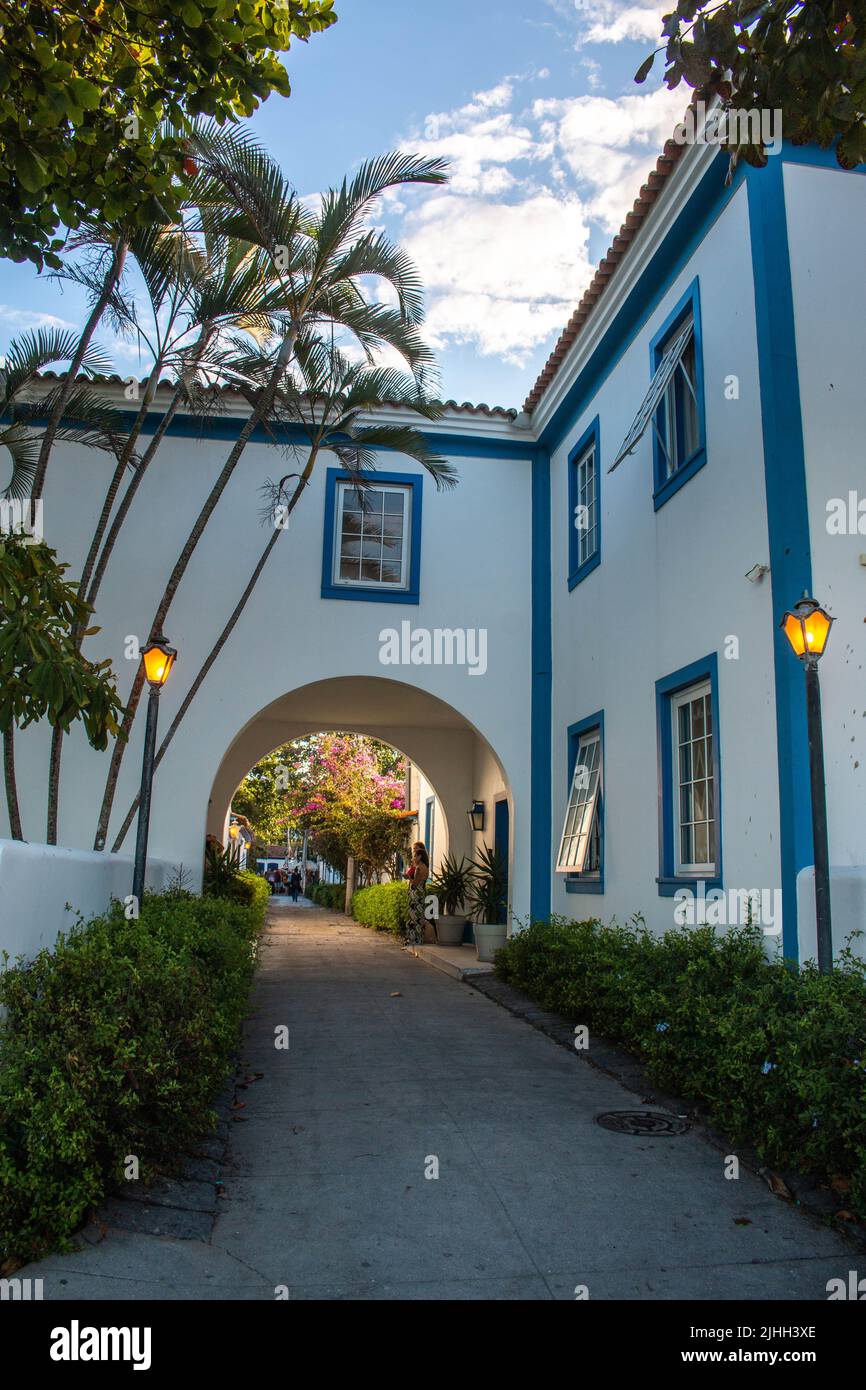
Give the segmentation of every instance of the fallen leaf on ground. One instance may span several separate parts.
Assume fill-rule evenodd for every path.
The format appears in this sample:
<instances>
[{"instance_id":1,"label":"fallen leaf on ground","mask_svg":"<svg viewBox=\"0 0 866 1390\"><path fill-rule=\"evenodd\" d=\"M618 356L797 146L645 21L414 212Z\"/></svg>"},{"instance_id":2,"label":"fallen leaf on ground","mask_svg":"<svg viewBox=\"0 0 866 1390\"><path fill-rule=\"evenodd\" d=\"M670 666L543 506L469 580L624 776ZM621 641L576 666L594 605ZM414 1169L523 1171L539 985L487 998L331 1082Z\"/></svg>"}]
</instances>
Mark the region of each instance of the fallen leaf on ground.
<instances>
[{"instance_id":1,"label":"fallen leaf on ground","mask_svg":"<svg viewBox=\"0 0 866 1390\"><path fill-rule=\"evenodd\" d=\"M401 992L397 991L391 993L390 997L394 998L395 997L402 997L402 996Z\"/></svg>"}]
</instances>

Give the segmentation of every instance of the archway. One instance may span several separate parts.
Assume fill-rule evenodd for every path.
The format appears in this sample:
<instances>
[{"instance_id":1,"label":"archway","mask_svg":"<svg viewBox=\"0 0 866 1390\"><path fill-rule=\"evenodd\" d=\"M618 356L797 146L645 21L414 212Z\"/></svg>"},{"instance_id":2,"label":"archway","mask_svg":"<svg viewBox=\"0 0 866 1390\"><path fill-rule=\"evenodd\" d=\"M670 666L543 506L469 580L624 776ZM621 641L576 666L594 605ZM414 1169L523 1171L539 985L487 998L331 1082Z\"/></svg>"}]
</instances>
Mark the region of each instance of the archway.
<instances>
[{"instance_id":1,"label":"archway","mask_svg":"<svg viewBox=\"0 0 866 1390\"><path fill-rule=\"evenodd\" d=\"M494 844L494 802L504 798L513 812L511 787L505 768L487 741L463 715L444 701L412 685L378 676L332 677L291 690L258 712L238 731L221 760L213 782L207 810L207 832L222 839L231 801L237 787L252 766L275 748L309 734L337 730L369 735L398 749L421 773L435 791L447 829L446 848L451 855L472 857L484 843ZM466 811L478 800L486 807L485 829L473 832ZM508 843L509 868L514 863L513 832Z\"/></svg>"}]
</instances>

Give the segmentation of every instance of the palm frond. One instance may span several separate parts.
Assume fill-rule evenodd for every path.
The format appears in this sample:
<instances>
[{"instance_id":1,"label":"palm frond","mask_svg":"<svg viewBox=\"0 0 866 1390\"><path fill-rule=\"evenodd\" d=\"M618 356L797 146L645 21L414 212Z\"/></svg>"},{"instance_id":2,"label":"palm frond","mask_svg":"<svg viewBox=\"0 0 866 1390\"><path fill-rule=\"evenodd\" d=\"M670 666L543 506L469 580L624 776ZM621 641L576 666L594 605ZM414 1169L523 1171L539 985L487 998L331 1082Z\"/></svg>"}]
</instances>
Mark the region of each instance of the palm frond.
<instances>
[{"instance_id":1,"label":"palm frond","mask_svg":"<svg viewBox=\"0 0 866 1390\"><path fill-rule=\"evenodd\" d=\"M0 430L0 443L9 453L12 463L11 474L1 496L18 500L29 498L39 456L39 436L20 420Z\"/></svg>"}]
</instances>

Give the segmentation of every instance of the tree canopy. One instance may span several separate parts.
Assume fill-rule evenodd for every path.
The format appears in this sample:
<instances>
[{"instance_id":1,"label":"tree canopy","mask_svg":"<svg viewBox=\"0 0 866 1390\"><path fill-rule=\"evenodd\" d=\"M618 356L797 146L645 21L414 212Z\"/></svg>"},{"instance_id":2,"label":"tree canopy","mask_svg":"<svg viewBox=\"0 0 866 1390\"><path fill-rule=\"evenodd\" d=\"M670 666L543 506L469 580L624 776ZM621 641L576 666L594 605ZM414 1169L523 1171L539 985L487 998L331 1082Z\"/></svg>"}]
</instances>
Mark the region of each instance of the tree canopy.
<instances>
[{"instance_id":1,"label":"tree canopy","mask_svg":"<svg viewBox=\"0 0 866 1390\"><path fill-rule=\"evenodd\" d=\"M189 117L208 116L221 124L251 114L271 92L289 95L289 77L279 58L294 39L306 39L336 22L332 0L137 0L133 6L114 0L0 0L0 255L58 267L58 226L77 228L83 219L139 225L173 216L183 192L183 177L196 173L182 134Z\"/></svg>"},{"instance_id":2,"label":"tree canopy","mask_svg":"<svg viewBox=\"0 0 866 1390\"><path fill-rule=\"evenodd\" d=\"M681 0L664 18L662 33L667 43L647 58L636 73L636 82L646 80L657 53L665 52L665 82L671 90L683 80L705 99L717 96L733 110L782 111L782 135L796 143L815 142L826 148L838 138L837 159L846 168L866 160L866 7L844 0L753 0ZM747 140L728 145L751 164L764 164L767 155L761 143Z\"/></svg>"},{"instance_id":3,"label":"tree canopy","mask_svg":"<svg viewBox=\"0 0 866 1390\"><path fill-rule=\"evenodd\" d=\"M287 822L296 833L309 832L315 852L343 871L349 854L355 858L368 878L379 876L405 844L407 829L404 807L405 759L390 746L363 735L348 733L313 734L284 746L260 761L238 788L232 802L233 811L246 815L259 839L278 841L284 836Z\"/></svg>"}]
</instances>

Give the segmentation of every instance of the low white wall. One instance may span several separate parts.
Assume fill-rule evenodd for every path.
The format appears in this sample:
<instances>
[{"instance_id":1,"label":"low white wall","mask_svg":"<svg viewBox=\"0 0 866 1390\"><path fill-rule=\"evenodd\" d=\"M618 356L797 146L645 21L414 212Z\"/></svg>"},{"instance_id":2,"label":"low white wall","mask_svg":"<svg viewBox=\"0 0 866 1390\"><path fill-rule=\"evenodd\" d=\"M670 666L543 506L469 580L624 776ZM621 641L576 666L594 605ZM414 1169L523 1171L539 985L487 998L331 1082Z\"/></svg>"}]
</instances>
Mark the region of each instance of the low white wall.
<instances>
[{"instance_id":1,"label":"low white wall","mask_svg":"<svg viewBox=\"0 0 866 1390\"><path fill-rule=\"evenodd\" d=\"M855 957L866 961L866 867L830 867L830 890L834 959L838 959L840 950L848 944ZM814 866L806 866L797 876L799 957L802 962L817 960L817 936L814 881Z\"/></svg>"},{"instance_id":2,"label":"low white wall","mask_svg":"<svg viewBox=\"0 0 866 1390\"><path fill-rule=\"evenodd\" d=\"M124 899L132 890L133 862L130 857L0 839L0 953L6 951L13 960L20 955L31 959L41 948L53 946L59 932L69 931L80 914L85 920L103 913L113 898ZM146 887L157 891L165 887L175 867L159 860L147 862Z\"/></svg>"}]
</instances>

